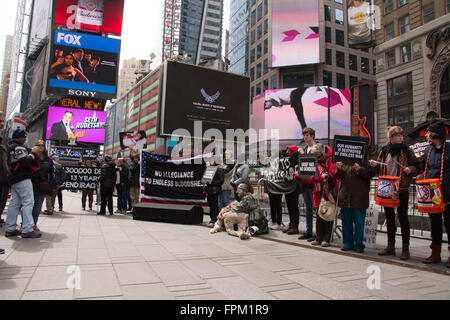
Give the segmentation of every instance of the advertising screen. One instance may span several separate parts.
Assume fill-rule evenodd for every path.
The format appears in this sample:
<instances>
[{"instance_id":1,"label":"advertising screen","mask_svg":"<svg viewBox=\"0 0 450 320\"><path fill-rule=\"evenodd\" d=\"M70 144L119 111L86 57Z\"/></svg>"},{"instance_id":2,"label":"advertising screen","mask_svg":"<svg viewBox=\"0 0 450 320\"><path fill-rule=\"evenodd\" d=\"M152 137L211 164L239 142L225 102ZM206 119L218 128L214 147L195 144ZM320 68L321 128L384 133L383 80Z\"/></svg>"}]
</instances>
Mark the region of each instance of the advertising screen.
<instances>
[{"instance_id":1,"label":"advertising screen","mask_svg":"<svg viewBox=\"0 0 450 320\"><path fill-rule=\"evenodd\" d=\"M50 106L48 110L48 114L46 132L46 139L56 141L67 141L70 139L76 139L76 141L81 142L97 143L104 144L106 113L107 112L101 111L78 109L74 109Z\"/></svg>"},{"instance_id":2,"label":"advertising screen","mask_svg":"<svg viewBox=\"0 0 450 320\"><path fill-rule=\"evenodd\" d=\"M109 38L56 30L54 36L53 43L50 55L49 72L49 78L47 92L57 94L91 98L109 99L116 97L116 88L119 60L120 40Z\"/></svg>"},{"instance_id":3,"label":"advertising screen","mask_svg":"<svg viewBox=\"0 0 450 320\"><path fill-rule=\"evenodd\" d=\"M124 150L132 150L137 151L141 149L145 149L147 145L146 140L147 142L145 131L134 131L136 132L130 131L132 132L121 132L120 134L120 138L121 148Z\"/></svg>"},{"instance_id":4,"label":"advertising screen","mask_svg":"<svg viewBox=\"0 0 450 320\"><path fill-rule=\"evenodd\" d=\"M272 0L272 67L278 67L296 65L314 64L320 62L319 23L319 5L317 0Z\"/></svg>"},{"instance_id":5,"label":"advertising screen","mask_svg":"<svg viewBox=\"0 0 450 320\"><path fill-rule=\"evenodd\" d=\"M283 140L298 139L302 137L302 130L306 127L310 127L316 130L316 139L324 139L328 137L328 106L330 106L330 138L337 134L342 135L350 135L350 91L325 87L310 87L308 88L297 88L270 90L265 92L264 110L263 115L258 105L261 99L254 99L254 109L256 101L256 111L252 117L252 128L256 129L260 129L261 124L264 123L264 128L270 130L279 130L279 138Z\"/></svg>"},{"instance_id":6,"label":"advertising screen","mask_svg":"<svg viewBox=\"0 0 450 320\"><path fill-rule=\"evenodd\" d=\"M73 30L87 31L97 33L121 35L123 18L124 4L124 0L57 0L55 16L55 26L67 28Z\"/></svg>"},{"instance_id":7,"label":"advertising screen","mask_svg":"<svg viewBox=\"0 0 450 320\"><path fill-rule=\"evenodd\" d=\"M202 134L209 129L219 129L225 139L227 129L242 129L246 132L249 128L250 78L239 75L171 61L167 61L164 79L165 83L163 89L161 135L172 135L173 131L181 128L189 131L191 136ZM194 132L194 121L202 121L202 132Z\"/></svg>"},{"instance_id":8,"label":"advertising screen","mask_svg":"<svg viewBox=\"0 0 450 320\"><path fill-rule=\"evenodd\" d=\"M374 7L374 0L349 0L347 9L348 25L348 42L350 47L359 48L363 48L370 47L375 45L375 38L376 16L378 12L378 7Z\"/></svg>"}]
</instances>

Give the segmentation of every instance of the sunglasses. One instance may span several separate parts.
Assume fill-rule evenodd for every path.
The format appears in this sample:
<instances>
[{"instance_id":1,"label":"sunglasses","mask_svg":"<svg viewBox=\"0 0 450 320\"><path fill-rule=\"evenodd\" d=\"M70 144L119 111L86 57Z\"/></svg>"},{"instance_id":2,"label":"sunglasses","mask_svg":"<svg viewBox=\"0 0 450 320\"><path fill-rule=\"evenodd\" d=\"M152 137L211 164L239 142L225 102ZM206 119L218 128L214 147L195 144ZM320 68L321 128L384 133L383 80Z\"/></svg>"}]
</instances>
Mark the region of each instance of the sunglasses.
<instances>
[{"instance_id":1,"label":"sunglasses","mask_svg":"<svg viewBox=\"0 0 450 320\"><path fill-rule=\"evenodd\" d=\"M45 147L45 145L43 144L38 144L35 146L41 147Z\"/></svg>"}]
</instances>

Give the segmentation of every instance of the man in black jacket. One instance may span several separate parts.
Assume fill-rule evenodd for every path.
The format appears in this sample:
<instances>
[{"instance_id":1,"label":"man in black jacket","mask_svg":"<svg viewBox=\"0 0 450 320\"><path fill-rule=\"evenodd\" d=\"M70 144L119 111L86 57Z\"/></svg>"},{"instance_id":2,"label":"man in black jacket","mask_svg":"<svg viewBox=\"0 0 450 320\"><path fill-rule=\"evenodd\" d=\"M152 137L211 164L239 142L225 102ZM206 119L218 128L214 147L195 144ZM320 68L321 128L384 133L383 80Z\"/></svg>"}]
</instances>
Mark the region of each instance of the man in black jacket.
<instances>
[{"instance_id":1,"label":"man in black jacket","mask_svg":"<svg viewBox=\"0 0 450 320\"><path fill-rule=\"evenodd\" d=\"M139 155L134 155L132 158L132 164L130 168L131 173L130 190L130 194L132 205L132 207L139 202L140 184L140 160Z\"/></svg>"},{"instance_id":2,"label":"man in black jacket","mask_svg":"<svg viewBox=\"0 0 450 320\"><path fill-rule=\"evenodd\" d=\"M100 179L101 197L101 209L98 215L105 215L106 211L106 205L108 208L110 215L113 215L113 193L117 178L116 174L117 168L116 170L116 165L112 160L111 156L105 156L105 163L102 167L102 174Z\"/></svg>"},{"instance_id":3,"label":"man in black jacket","mask_svg":"<svg viewBox=\"0 0 450 320\"><path fill-rule=\"evenodd\" d=\"M33 187L31 179L32 173L32 163L37 157L38 147L33 147L30 155L28 150L24 145L27 136L25 131L21 129L16 129L13 134L13 139L9 144L11 163L11 172L8 181L11 186L11 199L8 209L6 225L5 237L17 236L21 234L23 238L40 238L41 234L32 228L35 226L32 214L32 210L34 205ZM23 231L17 230L17 218L20 207L22 212Z\"/></svg>"},{"instance_id":4,"label":"man in black jacket","mask_svg":"<svg viewBox=\"0 0 450 320\"><path fill-rule=\"evenodd\" d=\"M210 217L211 219L207 226L212 228L217 221L217 217L220 211L218 201L219 194L221 191L222 184L224 183L224 169L218 167L213 179L211 183L206 185L205 190L206 195L207 193L207 198L208 204L210 208ZM211 166L218 166L213 159L210 163Z\"/></svg>"}]
</instances>

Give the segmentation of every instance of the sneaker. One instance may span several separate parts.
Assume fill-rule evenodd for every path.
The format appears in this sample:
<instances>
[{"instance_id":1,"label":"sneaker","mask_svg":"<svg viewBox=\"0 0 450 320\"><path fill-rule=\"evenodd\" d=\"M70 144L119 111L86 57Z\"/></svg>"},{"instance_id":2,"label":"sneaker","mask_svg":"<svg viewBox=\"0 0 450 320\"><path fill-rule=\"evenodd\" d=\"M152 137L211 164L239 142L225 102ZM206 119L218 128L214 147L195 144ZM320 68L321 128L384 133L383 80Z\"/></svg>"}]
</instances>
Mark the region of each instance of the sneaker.
<instances>
[{"instance_id":1,"label":"sneaker","mask_svg":"<svg viewBox=\"0 0 450 320\"><path fill-rule=\"evenodd\" d=\"M285 233L291 228L290 226L290 222L286 228L286 226L282 228L282 232Z\"/></svg>"},{"instance_id":2,"label":"sneaker","mask_svg":"<svg viewBox=\"0 0 450 320\"><path fill-rule=\"evenodd\" d=\"M22 231L21 230L17 230L16 228L16 230L9 232L5 232L4 236L7 237L17 236L21 235Z\"/></svg>"},{"instance_id":3,"label":"sneaker","mask_svg":"<svg viewBox=\"0 0 450 320\"><path fill-rule=\"evenodd\" d=\"M0 249L0 254L4 254L5 253L5 249L1 248Z\"/></svg>"},{"instance_id":4,"label":"sneaker","mask_svg":"<svg viewBox=\"0 0 450 320\"><path fill-rule=\"evenodd\" d=\"M82 211L86 211L86 209L84 208L82 208Z\"/></svg>"},{"instance_id":5,"label":"sneaker","mask_svg":"<svg viewBox=\"0 0 450 320\"><path fill-rule=\"evenodd\" d=\"M205 225L209 228L213 228L214 227L214 223L212 222L210 222Z\"/></svg>"},{"instance_id":6,"label":"sneaker","mask_svg":"<svg viewBox=\"0 0 450 320\"><path fill-rule=\"evenodd\" d=\"M91 208L90 206L89 211L93 211L92 206Z\"/></svg>"},{"instance_id":7,"label":"sneaker","mask_svg":"<svg viewBox=\"0 0 450 320\"><path fill-rule=\"evenodd\" d=\"M278 230L280 229L280 225L275 222L271 222L270 226L268 227L272 230Z\"/></svg>"},{"instance_id":8,"label":"sneaker","mask_svg":"<svg viewBox=\"0 0 450 320\"><path fill-rule=\"evenodd\" d=\"M320 242L316 240L315 240L311 242L311 245L315 246L320 245Z\"/></svg>"},{"instance_id":9,"label":"sneaker","mask_svg":"<svg viewBox=\"0 0 450 320\"><path fill-rule=\"evenodd\" d=\"M291 235L299 234L299 230L298 229L290 228L291 229L287 230L286 234Z\"/></svg>"},{"instance_id":10,"label":"sneaker","mask_svg":"<svg viewBox=\"0 0 450 320\"><path fill-rule=\"evenodd\" d=\"M33 226L33 230L37 231L41 231L40 230L37 226Z\"/></svg>"},{"instance_id":11,"label":"sneaker","mask_svg":"<svg viewBox=\"0 0 450 320\"><path fill-rule=\"evenodd\" d=\"M63 208L59 208L60 213L62 210L63 212Z\"/></svg>"},{"instance_id":12,"label":"sneaker","mask_svg":"<svg viewBox=\"0 0 450 320\"><path fill-rule=\"evenodd\" d=\"M321 244L321 247L329 247L329 243L325 241L324 240Z\"/></svg>"},{"instance_id":13,"label":"sneaker","mask_svg":"<svg viewBox=\"0 0 450 320\"><path fill-rule=\"evenodd\" d=\"M306 240L309 242L312 242L316 240L316 237L314 236L312 236Z\"/></svg>"},{"instance_id":14,"label":"sneaker","mask_svg":"<svg viewBox=\"0 0 450 320\"><path fill-rule=\"evenodd\" d=\"M22 238L41 238L42 235L36 230L33 231L28 233L22 233Z\"/></svg>"},{"instance_id":15,"label":"sneaker","mask_svg":"<svg viewBox=\"0 0 450 320\"><path fill-rule=\"evenodd\" d=\"M312 237L312 235L304 234L297 239L302 240L306 240Z\"/></svg>"},{"instance_id":16,"label":"sneaker","mask_svg":"<svg viewBox=\"0 0 450 320\"><path fill-rule=\"evenodd\" d=\"M46 210L42 213L45 215L53 215L53 211L48 211Z\"/></svg>"},{"instance_id":17,"label":"sneaker","mask_svg":"<svg viewBox=\"0 0 450 320\"><path fill-rule=\"evenodd\" d=\"M115 211L113 212L115 213L121 213L121 210L117 210Z\"/></svg>"}]
</instances>

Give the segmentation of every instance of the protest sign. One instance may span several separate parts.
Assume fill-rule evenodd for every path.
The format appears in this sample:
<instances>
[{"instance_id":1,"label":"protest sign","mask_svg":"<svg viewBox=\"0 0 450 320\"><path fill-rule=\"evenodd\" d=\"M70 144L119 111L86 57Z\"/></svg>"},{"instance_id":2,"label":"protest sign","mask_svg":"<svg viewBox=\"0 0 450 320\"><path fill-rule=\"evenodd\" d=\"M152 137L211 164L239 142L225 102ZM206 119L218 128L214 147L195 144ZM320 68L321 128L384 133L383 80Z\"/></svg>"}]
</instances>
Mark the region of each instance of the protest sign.
<instances>
[{"instance_id":1,"label":"protest sign","mask_svg":"<svg viewBox=\"0 0 450 320\"><path fill-rule=\"evenodd\" d=\"M376 248L376 236L377 232L378 216L378 210L374 210L373 207L372 207L367 210L366 215L365 223L364 238L364 242L366 247L369 248Z\"/></svg>"},{"instance_id":2,"label":"protest sign","mask_svg":"<svg viewBox=\"0 0 450 320\"><path fill-rule=\"evenodd\" d=\"M299 158L299 175L301 179L305 179L307 180L311 178L311 176L317 176L318 167L317 164L317 158L316 156L306 155L300 155Z\"/></svg>"},{"instance_id":3,"label":"protest sign","mask_svg":"<svg viewBox=\"0 0 450 320\"><path fill-rule=\"evenodd\" d=\"M65 171L66 175L66 180L64 185L64 189L69 190L97 190L97 184L101 176L102 171L100 167L93 167L71 166L63 166L63 170Z\"/></svg>"},{"instance_id":4,"label":"protest sign","mask_svg":"<svg viewBox=\"0 0 450 320\"><path fill-rule=\"evenodd\" d=\"M368 146L369 139L367 138L335 135L334 139L333 154L332 162L342 162L345 164L352 165L356 163L363 165L366 160Z\"/></svg>"},{"instance_id":5,"label":"protest sign","mask_svg":"<svg viewBox=\"0 0 450 320\"><path fill-rule=\"evenodd\" d=\"M289 157L282 157L274 159L270 159L269 165L262 170L262 175L265 180L265 192L276 194L286 194L294 192L297 186L296 182L293 177L298 170L298 153L296 153Z\"/></svg>"},{"instance_id":6,"label":"protest sign","mask_svg":"<svg viewBox=\"0 0 450 320\"><path fill-rule=\"evenodd\" d=\"M416 157L419 158L421 158L424 154L425 149L429 146L430 146L430 143L426 142L419 142L415 144L410 146L410 147L413 151L414 152Z\"/></svg>"},{"instance_id":7,"label":"protest sign","mask_svg":"<svg viewBox=\"0 0 450 320\"><path fill-rule=\"evenodd\" d=\"M211 184L218 169L218 166L211 166L207 168L201 180L202 183L207 184Z\"/></svg>"}]
</instances>

